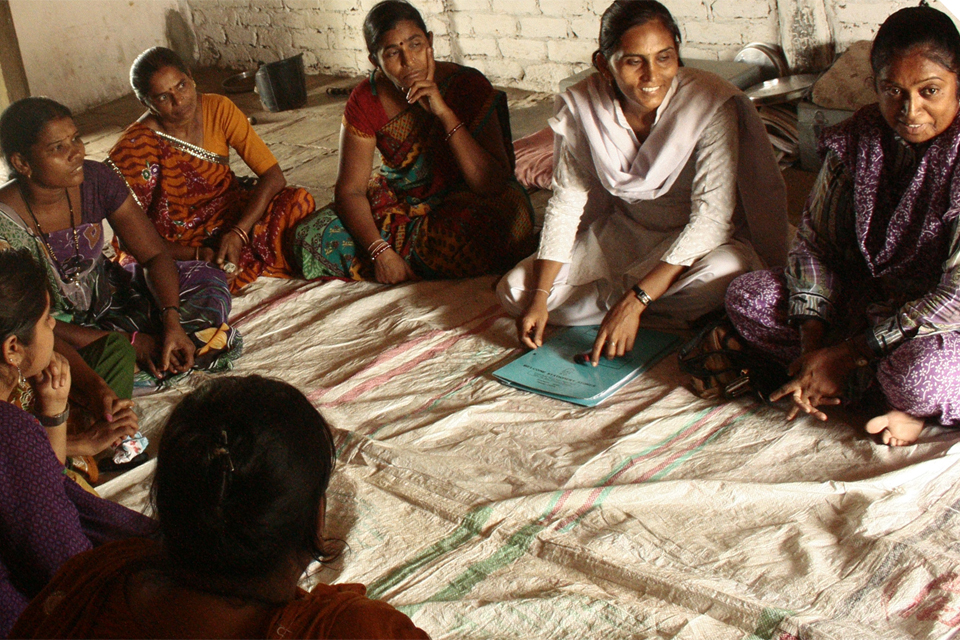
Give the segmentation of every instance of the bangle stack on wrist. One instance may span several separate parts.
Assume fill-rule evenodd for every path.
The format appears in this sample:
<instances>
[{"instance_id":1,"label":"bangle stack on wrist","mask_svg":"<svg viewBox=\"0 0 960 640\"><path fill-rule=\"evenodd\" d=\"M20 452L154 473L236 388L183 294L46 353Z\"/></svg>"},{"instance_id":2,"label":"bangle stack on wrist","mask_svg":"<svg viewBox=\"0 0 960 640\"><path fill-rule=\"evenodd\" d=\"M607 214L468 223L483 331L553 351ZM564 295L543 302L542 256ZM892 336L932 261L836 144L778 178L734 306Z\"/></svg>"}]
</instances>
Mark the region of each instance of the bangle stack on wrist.
<instances>
[{"instance_id":1,"label":"bangle stack on wrist","mask_svg":"<svg viewBox=\"0 0 960 640\"><path fill-rule=\"evenodd\" d=\"M367 249L368 254L370 255L371 261L375 262L378 257L390 248L390 246L386 241L379 239L372 243Z\"/></svg>"},{"instance_id":2,"label":"bangle stack on wrist","mask_svg":"<svg viewBox=\"0 0 960 640\"><path fill-rule=\"evenodd\" d=\"M234 232L241 240L243 245L247 245L250 244L250 239L248 233L236 224L229 229L229 232Z\"/></svg>"}]
</instances>

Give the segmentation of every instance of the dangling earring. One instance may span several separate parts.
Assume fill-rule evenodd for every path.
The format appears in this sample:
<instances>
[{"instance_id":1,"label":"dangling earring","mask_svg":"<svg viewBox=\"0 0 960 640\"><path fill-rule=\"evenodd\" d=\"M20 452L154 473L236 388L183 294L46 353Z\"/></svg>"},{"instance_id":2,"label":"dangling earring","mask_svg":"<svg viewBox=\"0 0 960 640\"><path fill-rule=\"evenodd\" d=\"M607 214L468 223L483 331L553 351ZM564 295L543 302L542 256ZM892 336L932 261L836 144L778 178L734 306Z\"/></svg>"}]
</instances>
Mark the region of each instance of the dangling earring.
<instances>
[{"instance_id":1,"label":"dangling earring","mask_svg":"<svg viewBox=\"0 0 960 640\"><path fill-rule=\"evenodd\" d=\"M17 364L18 380L13 399L13 404L25 410L29 410L33 404L34 396L33 389L23 375L19 366Z\"/></svg>"}]
</instances>

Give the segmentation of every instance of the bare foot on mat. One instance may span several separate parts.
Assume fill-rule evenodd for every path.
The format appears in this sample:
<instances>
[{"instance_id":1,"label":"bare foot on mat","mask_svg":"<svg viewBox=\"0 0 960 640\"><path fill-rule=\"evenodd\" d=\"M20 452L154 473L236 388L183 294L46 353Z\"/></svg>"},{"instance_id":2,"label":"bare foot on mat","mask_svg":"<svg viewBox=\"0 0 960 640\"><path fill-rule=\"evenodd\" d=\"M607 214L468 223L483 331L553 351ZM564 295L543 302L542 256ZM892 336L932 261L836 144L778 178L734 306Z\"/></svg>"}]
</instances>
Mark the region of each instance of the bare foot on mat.
<instances>
[{"instance_id":1,"label":"bare foot on mat","mask_svg":"<svg viewBox=\"0 0 960 640\"><path fill-rule=\"evenodd\" d=\"M882 442L890 446L904 446L912 444L916 441L924 426L924 420L910 415L904 412L896 410L892 410L887 413L876 417L868 421L865 427L867 432L873 434L882 433Z\"/></svg>"}]
</instances>

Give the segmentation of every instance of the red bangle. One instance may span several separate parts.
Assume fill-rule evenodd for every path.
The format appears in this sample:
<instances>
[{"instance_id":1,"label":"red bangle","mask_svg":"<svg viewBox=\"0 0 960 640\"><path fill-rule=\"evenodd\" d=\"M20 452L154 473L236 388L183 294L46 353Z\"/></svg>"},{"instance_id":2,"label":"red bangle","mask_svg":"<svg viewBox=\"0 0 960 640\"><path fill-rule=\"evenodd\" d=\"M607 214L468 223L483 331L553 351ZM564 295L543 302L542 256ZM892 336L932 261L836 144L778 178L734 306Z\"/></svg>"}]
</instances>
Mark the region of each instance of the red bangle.
<instances>
[{"instance_id":1,"label":"red bangle","mask_svg":"<svg viewBox=\"0 0 960 640\"><path fill-rule=\"evenodd\" d=\"M449 141L452 136L462 127L465 125L461 120L456 126L447 133L444 140L445 142Z\"/></svg>"},{"instance_id":2,"label":"red bangle","mask_svg":"<svg viewBox=\"0 0 960 640\"><path fill-rule=\"evenodd\" d=\"M387 250L391 248L389 244L385 242L380 246L371 254L371 260L374 261L382 254Z\"/></svg>"}]
</instances>

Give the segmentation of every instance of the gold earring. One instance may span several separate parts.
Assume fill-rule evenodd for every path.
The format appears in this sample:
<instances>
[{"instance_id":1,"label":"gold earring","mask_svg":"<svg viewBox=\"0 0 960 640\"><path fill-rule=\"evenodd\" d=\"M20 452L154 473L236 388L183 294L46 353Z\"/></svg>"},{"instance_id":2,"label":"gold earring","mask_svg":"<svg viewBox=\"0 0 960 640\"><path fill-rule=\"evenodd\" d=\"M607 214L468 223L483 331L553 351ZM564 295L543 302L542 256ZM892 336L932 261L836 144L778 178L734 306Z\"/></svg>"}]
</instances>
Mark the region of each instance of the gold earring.
<instances>
[{"instance_id":1,"label":"gold earring","mask_svg":"<svg viewBox=\"0 0 960 640\"><path fill-rule=\"evenodd\" d=\"M27 411L33 405L34 395L32 387L28 383L26 379L23 375L19 365L16 365L18 376L18 380L13 401L14 404Z\"/></svg>"}]
</instances>

